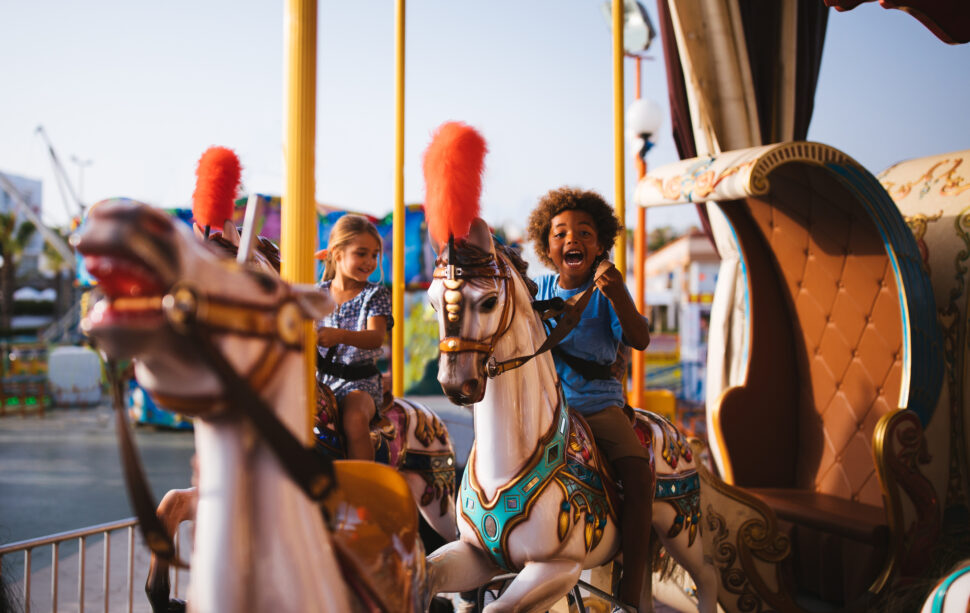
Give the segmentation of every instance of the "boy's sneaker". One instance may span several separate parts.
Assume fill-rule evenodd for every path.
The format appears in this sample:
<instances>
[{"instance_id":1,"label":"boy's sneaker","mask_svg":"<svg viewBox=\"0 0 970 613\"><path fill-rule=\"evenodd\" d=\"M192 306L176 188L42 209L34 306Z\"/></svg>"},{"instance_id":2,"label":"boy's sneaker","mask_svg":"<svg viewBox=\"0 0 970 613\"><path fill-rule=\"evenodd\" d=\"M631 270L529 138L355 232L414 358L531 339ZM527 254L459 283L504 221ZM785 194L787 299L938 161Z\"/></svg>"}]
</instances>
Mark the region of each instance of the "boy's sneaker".
<instances>
[{"instance_id":1,"label":"boy's sneaker","mask_svg":"<svg viewBox=\"0 0 970 613\"><path fill-rule=\"evenodd\" d=\"M638 608L631 605L622 605L614 604L612 609L612 613L638 613Z\"/></svg>"}]
</instances>

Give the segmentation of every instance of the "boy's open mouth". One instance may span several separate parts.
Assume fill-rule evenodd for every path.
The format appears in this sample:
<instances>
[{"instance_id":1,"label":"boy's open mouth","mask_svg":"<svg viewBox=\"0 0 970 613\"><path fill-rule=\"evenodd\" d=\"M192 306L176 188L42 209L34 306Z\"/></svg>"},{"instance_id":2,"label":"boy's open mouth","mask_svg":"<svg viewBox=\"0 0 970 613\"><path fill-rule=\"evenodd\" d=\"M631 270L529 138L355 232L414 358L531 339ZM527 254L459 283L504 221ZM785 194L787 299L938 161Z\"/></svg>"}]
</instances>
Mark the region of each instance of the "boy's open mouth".
<instances>
[{"instance_id":1,"label":"boy's open mouth","mask_svg":"<svg viewBox=\"0 0 970 613\"><path fill-rule=\"evenodd\" d=\"M563 260L564 264L571 267L577 267L582 265L584 260L584 254L578 250L571 250L564 253Z\"/></svg>"}]
</instances>

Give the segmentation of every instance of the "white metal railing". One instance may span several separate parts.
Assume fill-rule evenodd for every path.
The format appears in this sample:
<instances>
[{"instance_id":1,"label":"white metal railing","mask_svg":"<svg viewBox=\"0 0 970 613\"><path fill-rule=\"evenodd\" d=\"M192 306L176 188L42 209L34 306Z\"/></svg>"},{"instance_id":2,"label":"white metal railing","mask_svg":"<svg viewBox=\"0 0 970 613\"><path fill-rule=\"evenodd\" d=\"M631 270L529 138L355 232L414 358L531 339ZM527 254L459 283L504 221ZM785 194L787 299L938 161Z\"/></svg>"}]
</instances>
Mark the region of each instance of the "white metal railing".
<instances>
[{"instance_id":1,"label":"white metal railing","mask_svg":"<svg viewBox=\"0 0 970 613\"><path fill-rule=\"evenodd\" d=\"M51 546L51 566L50 593L51 611L57 612L58 608L59 572L59 550L62 543L76 539L78 543L77 586L78 612L84 613L85 603L86 548L88 537L103 536L102 582L103 594L103 612L108 613L111 582L111 540L112 532L126 531L127 541L127 558L126 562L127 588L126 592L128 613L133 611L134 564L135 550L135 529L138 522L134 517L120 520L38 538L0 545L0 577L3 576L3 556L23 552L24 557L23 582L24 613L30 613L32 588L32 557L35 549ZM179 587L179 570L175 568L172 596L178 597ZM176 530L175 539L176 552L179 547L179 531Z\"/></svg>"}]
</instances>

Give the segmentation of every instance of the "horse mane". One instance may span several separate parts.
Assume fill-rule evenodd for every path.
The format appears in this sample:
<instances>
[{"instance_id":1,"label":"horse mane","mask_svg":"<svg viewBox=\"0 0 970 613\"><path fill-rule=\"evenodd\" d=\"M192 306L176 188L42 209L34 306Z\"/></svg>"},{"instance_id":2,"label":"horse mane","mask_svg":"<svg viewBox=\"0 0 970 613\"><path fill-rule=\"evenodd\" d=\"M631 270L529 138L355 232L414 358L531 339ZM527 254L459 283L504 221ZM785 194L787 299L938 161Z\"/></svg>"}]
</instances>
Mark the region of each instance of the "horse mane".
<instances>
[{"instance_id":1,"label":"horse mane","mask_svg":"<svg viewBox=\"0 0 970 613\"><path fill-rule=\"evenodd\" d=\"M518 273L533 298L538 293L538 286L528 275L528 263L522 257L519 249L493 241L497 253L505 257ZM458 241L456 247L460 252L462 263L471 266L483 265L492 257L490 253L473 244L466 241ZM447 266L447 250L443 250L436 260L436 267Z\"/></svg>"}]
</instances>

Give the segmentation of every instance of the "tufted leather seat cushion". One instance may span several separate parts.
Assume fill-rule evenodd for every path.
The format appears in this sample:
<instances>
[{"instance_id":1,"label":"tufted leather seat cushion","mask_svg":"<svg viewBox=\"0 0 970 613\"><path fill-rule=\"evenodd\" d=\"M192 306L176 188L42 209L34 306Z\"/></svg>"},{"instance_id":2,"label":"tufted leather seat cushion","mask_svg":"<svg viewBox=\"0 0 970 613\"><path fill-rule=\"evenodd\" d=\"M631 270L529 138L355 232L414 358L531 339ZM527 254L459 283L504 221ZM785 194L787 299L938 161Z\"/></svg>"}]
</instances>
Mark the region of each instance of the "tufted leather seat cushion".
<instances>
[{"instance_id":1,"label":"tufted leather seat cushion","mask_svg":"<svg viewBox=\"0 0 970 613\"><path fill-rule=\"evenodd\" d=\"M891 263L878 231L857 200L831 174L804 166L784 166L772 175L772 192L766 199L748 199L751 214L771 248L792 316L799 375L798 455L794 487L880 507L884 504L872 457L872 435L879 418L898 407L901 374L902 324L899 300Z\"/></svg>"},{"instance_id":2,"label":"tufted leather seat cushion","mask_svg":"<svg viewBox=\"0 0 970 613\"><path fill-rule=\"evenodd\" d=\"M827 171L810 165L785 165L771 173L769 195L722 205L739 239L747 267L752 326L747 377L744 385L730 389L722 396L714 416L735 484L748 488L773 508L792 538L792 562L799 589L831 602L848 602L864 593L879 571L887 553L888 524L872 452L873 433L880 417L898 408L902 368L902 315L893 269L883 241L860 200Z\"/></svg>"}]
</instances>

